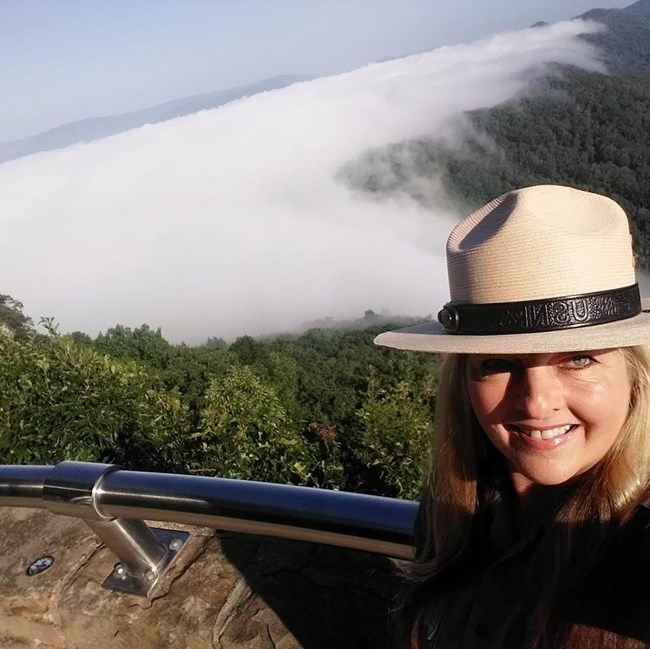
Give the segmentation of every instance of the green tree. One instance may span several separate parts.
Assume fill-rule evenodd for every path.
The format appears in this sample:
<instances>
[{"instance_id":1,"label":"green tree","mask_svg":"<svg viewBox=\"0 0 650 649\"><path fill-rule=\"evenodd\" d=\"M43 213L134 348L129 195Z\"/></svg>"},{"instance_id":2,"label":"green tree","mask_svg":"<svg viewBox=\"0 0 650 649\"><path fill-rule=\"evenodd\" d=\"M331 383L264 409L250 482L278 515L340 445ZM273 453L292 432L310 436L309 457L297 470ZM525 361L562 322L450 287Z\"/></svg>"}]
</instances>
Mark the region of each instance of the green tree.
<instances>
[{"instance_id":1,"label":"green tree","mask_svg":"<svg viewBox=\"0 0 650 649\"><path fill-rule=\"evenodd\" d=\"M188 433L187 410L176 396L165 391L159 379L145 368L132 361L120 361L97 352L68 338L55 335L18 338L8 329L0 330L0 462L16 464L31 463L52 463L66 459L120 463L126 466L147 469L183 468L184 451L182 444Z\"/></svg>"},{"instance_id":2,"label":"green tree","mask_svg":"<svg viewBox=\"0 0 650 649\"><path fill-rule=\"evenodd\" d=\"M153 330L149 325L144 324L134 329L119 324L107 330L105 334L99 334L95 342L95 348L99 351L117 358L122 358L142 361L157 369L163 369L167 366L171 352L172 346L163 338L161 329Z\"/></svg>"},{"instance_id":3,"label":"green tree","mask_svg":"<svg viewBox=\"0 0 650 649\"><path fill-rule=\"evenodd\" d=\"M224 339L220 337L208 337L205 346L212 349L225 349L229 346Z\"/></svg>"},{"instance_id":4,"label":"green tree","mask_svg":"<svg viewBox=\"0 0 650 649\"><path fill-rule=\"evenodd\" d=\"M263 383L249 366L232 366L223 379L213 379L207 391L200 430L191 437L201 443L198 459L201 467L222 477L241 478L280 483L305 483L310 481L309 465L309 449L306 441L297 434L273 387Z\"/></svg>"},{"instance_id":5,"label":"green tree","mask_svg":"<svg viewBox=\"0 0 650 649\"><path fill-rule=\"evenodd\" d=\"M164 369L157 370L167 389L178 391L182 398L189 408L193 427L198 427L200 418L200 412L204 405L204 399L206 391L212 379L225 376L229 368L238 363L237 357L226 349L178 345L170 348L168 359Z\"/></svg>"},{"instance_id":6,"label":"green tree","mask_svg":"<svg viewBox=\"0 0 650 649\"><path fill-rule=\"evenodd\" d=\"M255 340L253 337L247 335L237 338L230 347L230 351L236 355L242 365L247 365L251 366L265 362L268 352L267 347L263 342Z\"/></svg>"},{"instance_id":7,"label":"green tree","mask_svg":"<svg viewBox=\"0 0 650 649\"><path fill-rule=\"evenodd\" d=\"M23 312L24 304L8 295L0 294L0 324L4 325L13 331L16 337L22 338L34 332L33 321L27 316Z\"/></svg>"},{"instance_id":8,"label":"green tree","mask_svg":"<svg viewBox=\"0 0 650 649\"><path fill-rule=\"evenodd\" d=\"M359 424L356 439L352 450L355 457L365 470L365 481L374 490L399 497L414 499L418 497L423 484L429 443L433 428L431 407L436 383L432 380L424 386L416 386L406 381L400 381L390 388L382 388L374 375L369 382L366 398L357 415Z\"/></svg>"}]
</instances>

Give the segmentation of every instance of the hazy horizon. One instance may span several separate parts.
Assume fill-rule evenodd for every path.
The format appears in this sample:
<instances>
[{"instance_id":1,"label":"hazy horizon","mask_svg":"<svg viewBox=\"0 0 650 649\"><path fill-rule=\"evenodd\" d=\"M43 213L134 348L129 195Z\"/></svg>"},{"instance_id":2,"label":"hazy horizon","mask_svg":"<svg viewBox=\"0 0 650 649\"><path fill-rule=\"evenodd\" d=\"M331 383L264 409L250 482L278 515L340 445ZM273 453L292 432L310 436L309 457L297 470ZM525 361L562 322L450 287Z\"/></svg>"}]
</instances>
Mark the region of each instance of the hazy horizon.
<instances>
[{"instance_id":1,"label":"hazy horizon","mask_svg":"<svg viewBox=\"0 0 650 649\"><path fill-rule=\"evenodd\" d=\"M499 31L525 28L539 21L553 22L574 17L592 8L619 8L631 4L631 0L492 0L488 10L477 0L457 0L452 4L439 0L314 0L306 4L295 0L241 0L237 3L171 0L162 5L154 0L125 1L44 2L40 0L22 0L0 4L0 87L4 99L0 107L0 143L31 136L61 125L89 118L126 113L189 96L250 84L284 74L323 76L337 74L374 62L478 39Z\"/></svg>"},{"instance_id":2,"label":"hazy horizon","mask_svg":"<svg viewBox=\"0 0 650 649\"><path fill-rule=\"evenodd\" d=\"M366 309L416 315L435 312L447 297L443 249L448 230L460 215L447 212L443 186L432 177L430 211L403 195L381 202L355 194L336 177L341 168L371 148L428 134L443 136L451 143L462 147L465 124L459 117L464 111L491 106L517 95L553 61L598 68L593 48L577 36L598 28L593 24L575 21L496 35L481 41L367 66L345 73L260 94L211 110L144 127L90 143L26 157L0 165L0 221L4 227L0 255L1 290L24 302L28 315L54 317L65 331L81 330L91 335L115 325L161 327L169 341L203 342L208 336L256 335L290 329L309 319L358 317Z\"/></svg>"}]
</instances>

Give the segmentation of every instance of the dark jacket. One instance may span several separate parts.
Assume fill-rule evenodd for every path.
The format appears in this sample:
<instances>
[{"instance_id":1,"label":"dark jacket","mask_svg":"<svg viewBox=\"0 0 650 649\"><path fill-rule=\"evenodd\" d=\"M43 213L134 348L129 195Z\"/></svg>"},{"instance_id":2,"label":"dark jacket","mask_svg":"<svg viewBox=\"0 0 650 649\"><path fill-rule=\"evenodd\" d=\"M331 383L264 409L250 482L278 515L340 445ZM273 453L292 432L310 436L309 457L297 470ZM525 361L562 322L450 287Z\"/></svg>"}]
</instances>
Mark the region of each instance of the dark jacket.
<instances>
[{"instance_id":1,"label":"dark jacket","mask_svg":"<svg viewBox=\"0 0 650 649\"><path fill-rule=\"evenodd\" d=\"M472 549L472 559L459 569L451 569L431 582L418 617L418 636L421 649L522 649L526 644L527 625L540 596L530 571L530 562L545 533L540 526L512 545L506 518L496 515L483 537L477 540ZM556 609L562 622L588 629L598 629L596 647L628 646L633 647L650 647L650 502L638 508L633 518L616 530L586 577L569 586ZM628 637L628 644L616 644Z\"/></svg>"}]
</instances>

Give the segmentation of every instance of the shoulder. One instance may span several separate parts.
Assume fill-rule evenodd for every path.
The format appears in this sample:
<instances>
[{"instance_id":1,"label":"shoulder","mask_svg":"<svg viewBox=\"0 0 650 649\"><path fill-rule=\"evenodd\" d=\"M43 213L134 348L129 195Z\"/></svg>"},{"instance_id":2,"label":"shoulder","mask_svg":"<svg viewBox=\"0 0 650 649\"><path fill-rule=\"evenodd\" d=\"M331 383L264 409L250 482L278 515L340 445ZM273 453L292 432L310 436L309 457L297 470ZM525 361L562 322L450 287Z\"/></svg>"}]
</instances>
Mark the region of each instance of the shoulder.
<instances>
[{"instance_id":1,"label":"shoulder","mask_svg":"<svg viewBox=\"0 0 650 649\"><path fill-rule=\"evenodd\" d=\"M650 589L646 588L650 580L650 500L639 506L631 518L617 529L596 568L596 572L612 586L634 590L638 587L641 593L646 592L646 603L650 608Z\"/></svg>"},{"instance_id":2,"label":"shoulder","mask_svg":"<svg viewBox=\"0 0 650 649\"><path fill-rule=\"evenodd\" d=\"M624 636L650 642L650 590L647 586L650 582L650 505L646 503L639 506L632 517L616 531L602 556L581 588L579 608L582 614L589 618L586 622Z\"/></svg>"},{"instance_id":3,"label":"shoulder","mask_svg":"<svg viewBox=\"0 0 650 649\"><path fill-rule=\"evenodd\" d=\"M650 565L650 491L639 506L632 517L627 523L623 525L614 539L614 544L616 542L631 546L632 549L637 548L641 550L645 548L646 552L642 555L637 557L638 560L645 559L646 563Z\"/></svg>"}]
</instances>

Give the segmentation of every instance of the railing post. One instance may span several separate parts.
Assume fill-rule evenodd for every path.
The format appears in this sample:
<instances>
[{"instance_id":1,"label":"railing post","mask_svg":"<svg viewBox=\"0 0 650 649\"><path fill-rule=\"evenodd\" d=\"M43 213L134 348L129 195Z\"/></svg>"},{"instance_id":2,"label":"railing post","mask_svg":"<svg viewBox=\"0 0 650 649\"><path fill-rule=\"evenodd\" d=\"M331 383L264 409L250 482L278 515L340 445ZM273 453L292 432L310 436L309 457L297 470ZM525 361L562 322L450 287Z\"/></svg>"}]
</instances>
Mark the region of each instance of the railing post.
<instances>
[{"instance_id":1,"label":"railing post","mask_svg":"<svg viewBox=\"0 0 650 649\"><path fill-rule=\"evenodd\" d=\"M120 561L104 583L104 587L134 594L148 595L189 535L184 532L175 532L167 530L152 530L142 520L129 518L113 518L102 514L98 500L103 478L121 467L113 465L65 461L56 465L43 483L43 498L47 508L54 513L81 518L116 556Z\"/></svg>"},{"instance_id":2,"label":"railing post","mask_svg":"<svg viewBox=\"0 0 650 649\"><path fill-rule=\"evenodd\" d=\"M167 557L168 550L157 538L143 521L135 519L122 519L119 518L107 521L86 519L87 524L104 543L120 560L122 565L134 576L141 576L148 572L157 572Z\"/></svg>"}]
</instances>

